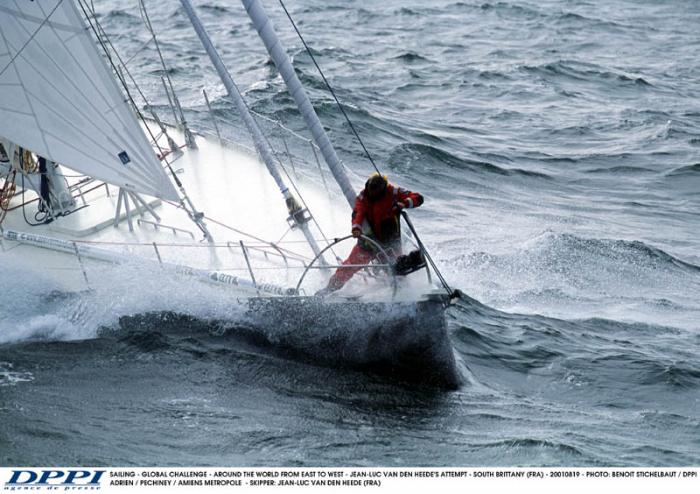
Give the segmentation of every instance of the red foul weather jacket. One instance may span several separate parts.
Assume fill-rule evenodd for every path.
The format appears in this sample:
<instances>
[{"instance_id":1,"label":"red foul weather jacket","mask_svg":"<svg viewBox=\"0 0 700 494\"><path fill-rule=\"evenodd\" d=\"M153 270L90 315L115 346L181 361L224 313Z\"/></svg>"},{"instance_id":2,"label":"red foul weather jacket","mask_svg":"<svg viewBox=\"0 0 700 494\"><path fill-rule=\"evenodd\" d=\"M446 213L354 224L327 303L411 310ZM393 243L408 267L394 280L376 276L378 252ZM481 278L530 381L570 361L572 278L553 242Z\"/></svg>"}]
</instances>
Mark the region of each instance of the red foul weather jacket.
<instances>
[{"instance_id":1,"label":"red foul weather jacket","mask_svg":"<svg viewBox=\"0 0 700 494\"><path fill-rule=\"evenodd\" d=\"M352 228L362 228L363 221L367 220L376 239L381 243L391 242L400 236L400 225L399 221L400 209L395 205L399 202L404 203L407 208L419 207L424 200L421 194L409 191L400 187L388 184L384 195L376 201L369 201L364 191L360 192L357 197L352 215Z\"/></svg>"}]
</instances>

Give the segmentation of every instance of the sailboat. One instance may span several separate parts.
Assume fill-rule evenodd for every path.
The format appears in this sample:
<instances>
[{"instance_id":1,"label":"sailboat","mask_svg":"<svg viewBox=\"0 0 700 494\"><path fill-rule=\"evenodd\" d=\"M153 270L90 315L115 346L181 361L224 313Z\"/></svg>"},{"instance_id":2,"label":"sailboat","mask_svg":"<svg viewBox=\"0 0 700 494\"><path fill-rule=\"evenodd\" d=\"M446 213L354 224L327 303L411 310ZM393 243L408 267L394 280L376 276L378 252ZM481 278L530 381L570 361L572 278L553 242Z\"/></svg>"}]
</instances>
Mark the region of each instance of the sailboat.
<instances>
[{"instance_id":1,"label":"sailboat","mask_svg":"<svg viewBox=\"0 0 700 494\"><path fill-rule=\"evenodd\" d=\"M252 112L218 53L190 0L179 0L254 145L252 150L222 135L213 116L216 133L189 128L166 69L162 80L176 123L165 123L146 99L97 18L91 3L84 0L40 0L0 4L0 261L28 276L68 291L88 290L128 266L147 276L173 276L218 287L245 309L246 319L262 329L270 342L320 363L372 370L405 381L455 389L461 382L445 321L445 311L454 295L438 271L407 215L408 239L431 262L407 276L397 276L390 255L377 243L378 257L348 287L323 298L313 295L340 263L338 252L354 241L350 236L330 237L325 234L300 189L258 122L263 117ZM327 170L317 161L321 180L328 171L337 187L333 192L352 207L356 194L346 166L340 161L260 0L241 0L246 12L294 99L312 138L306 140L313 157L323 156ZM253 191L269 209L259 212L265 219L254 234L239 227L249 214L229 193L235 181L237 190ZM142 14L165 70L165 61L142 0ZM203 212L224 209L229 222ZM273 206L269 197L278 193L283 200ZM444 286L432 283L436 275Z\"/></svg>"}]
</instances>

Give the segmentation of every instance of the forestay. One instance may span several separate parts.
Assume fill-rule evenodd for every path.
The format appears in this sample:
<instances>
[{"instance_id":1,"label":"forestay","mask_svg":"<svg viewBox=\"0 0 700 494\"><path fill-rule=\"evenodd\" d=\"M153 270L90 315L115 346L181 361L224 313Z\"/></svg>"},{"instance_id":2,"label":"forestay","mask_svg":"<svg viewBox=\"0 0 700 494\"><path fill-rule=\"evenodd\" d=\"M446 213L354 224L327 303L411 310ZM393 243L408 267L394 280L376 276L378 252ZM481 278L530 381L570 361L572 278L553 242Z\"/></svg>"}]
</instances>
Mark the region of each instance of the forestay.
<instances>
[{"instance_id":1,"label":"forestay","mask_svg":"<svg viewBox=\"0 0 700 494\"><path fill-rule=\"evenodd\" d=\"M110 68L98 52L96 45L73 0L19 0L0 3L0 135L38 154L80 172L126 189L170 200L178 200L178 194L163 169L128 103L117 84Z\"/></svg>"}]
</instances>

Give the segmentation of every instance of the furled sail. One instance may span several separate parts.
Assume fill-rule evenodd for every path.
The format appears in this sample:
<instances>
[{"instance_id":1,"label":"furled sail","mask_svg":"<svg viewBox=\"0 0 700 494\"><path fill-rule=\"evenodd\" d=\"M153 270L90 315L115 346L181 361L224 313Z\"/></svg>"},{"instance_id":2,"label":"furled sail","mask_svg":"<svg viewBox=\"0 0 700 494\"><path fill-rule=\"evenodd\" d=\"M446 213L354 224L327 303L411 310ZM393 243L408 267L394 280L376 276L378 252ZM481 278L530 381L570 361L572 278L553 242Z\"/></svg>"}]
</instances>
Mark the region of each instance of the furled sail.
<instances>
[{"instance_id":1,"label":"furled sail","mask_svg":"<svg viewBox=\"0 0 700 494\"><path fill-rule=\"evenodd\" d=\"M0 2L0 136L77 171L129 190L171 200L178 200L178 194L164 171L106 62L102 58L73 0L19 0L10 2Z\"/></svg>"}]
</instances>

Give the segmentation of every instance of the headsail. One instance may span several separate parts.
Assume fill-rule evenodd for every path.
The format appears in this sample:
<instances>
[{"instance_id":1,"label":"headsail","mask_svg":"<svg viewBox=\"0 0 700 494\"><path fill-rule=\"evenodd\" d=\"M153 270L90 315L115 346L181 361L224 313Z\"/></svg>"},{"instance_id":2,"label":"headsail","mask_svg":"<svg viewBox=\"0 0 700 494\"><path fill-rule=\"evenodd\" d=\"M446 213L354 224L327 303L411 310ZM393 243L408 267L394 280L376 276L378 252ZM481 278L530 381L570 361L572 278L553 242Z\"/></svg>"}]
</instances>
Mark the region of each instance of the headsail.
<instances>
[{"instance_id":1,"label":"headsail","mask_svg":"<svg viewBox=\"0 0 700 494\"><path fill-rule=\"evenodd\" d=\"M77 171L129 190L176 201L179 195L165 173L118 85L111 70L98 52L95 44L72 0L3 1L0 6L0 136Z\"/></svg>"}]
</instances>

